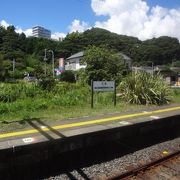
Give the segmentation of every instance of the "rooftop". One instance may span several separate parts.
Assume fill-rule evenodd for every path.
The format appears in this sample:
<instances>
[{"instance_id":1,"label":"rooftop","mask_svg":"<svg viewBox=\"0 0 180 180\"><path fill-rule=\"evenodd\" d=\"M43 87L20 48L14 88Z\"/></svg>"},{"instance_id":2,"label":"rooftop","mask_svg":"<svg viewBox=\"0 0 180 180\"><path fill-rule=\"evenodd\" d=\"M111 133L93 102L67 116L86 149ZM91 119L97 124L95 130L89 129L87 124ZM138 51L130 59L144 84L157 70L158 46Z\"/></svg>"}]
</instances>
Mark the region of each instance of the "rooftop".
<instances>
[{"instance_id":1,"label":"rooftop","mask_svg":"<svg viewBox=\"0 0 180 180\"><path fill-rule=\"evenodd\" d=\"M74 54L71 56L67 58L67 60L74 59L74 58L83 57L84 53L82 50L81 52L79 52L75 54Z\"/></svg>"}]
</instances>

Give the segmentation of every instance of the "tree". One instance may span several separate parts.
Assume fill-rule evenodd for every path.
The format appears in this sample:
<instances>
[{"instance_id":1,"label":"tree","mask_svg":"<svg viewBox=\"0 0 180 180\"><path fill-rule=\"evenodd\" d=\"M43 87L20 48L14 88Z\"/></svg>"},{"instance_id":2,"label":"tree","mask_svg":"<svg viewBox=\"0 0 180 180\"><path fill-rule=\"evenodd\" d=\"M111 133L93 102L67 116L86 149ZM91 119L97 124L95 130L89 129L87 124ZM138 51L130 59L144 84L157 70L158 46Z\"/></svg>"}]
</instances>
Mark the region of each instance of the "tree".
<instances>
[{"instance_id":1,"label":"tree","mask_svg":"<svg viewBox=\"0 0 180 180\"><path fill-rule=\"evenodd\" d=\"M66 57L71 56L69 55L79 52L77 51L81 51L84 50L87 45L86 42L86 40L83 33L75 32L68 34L62 42L60 46L61 46L61 51L64 57Z\"/></svg>"},{"instance_id":2,"label":"tree","mask_svg":"<svg viewBox=\"0 0 180 180\"><path fill-rule=\"evenodd\" d=\"M180 59L180 45L178 40L179 39L166 36L162 36L162 37L150 39L151 40L147 40L138 45L137 47L133 49L133 59L137 62L143 62L143 64L146 64L147 61L151 61L152 62L156 65L171 64L174 58L175 59Z\"/></svg>"},{"instance_id":3,"label":"tree","mask_svg":"<svg viewBox=\"0 0 180 180\"><path fill-rule=\"evenodd\" d=\"M148 62L153 62L154 65L159 65L163 64L163 59L162 50L161 48L154 45L143 45L145 44L142 45L137 48L136 47L136 52L132 52L135 53L134 56L136 62L140 62L140 64L148 65Z\"/></svg>"},{"instance_id":4,"label":"tree","mask_svg":"<svg viewBox=\"0 0 180 180\"><path fill-rule=\"evenodd\" d=\"M75 81L75 73L74 75L73 71L67 70L63 72L59 77L61 81L69 82L74 83Z\"/></svg>"},{"instance_id":5,"label":"tree","mask_svg":"<svg viewBox=\"0 0 180 180\"><path fill-rule=\"evenodd\" d=\"M1 53L0 55L0 81L4 80L4 73L3 60Z\"/></svg>"},{"instance_id":6,"label":"tree","mask_svg":"<svg viewBox=\"0 0 180 180\"><path fill-rule=\"evenodd\" d=\"M165 36L144 41L141 41L137 38L123 35L119 35L103 29L97 28L93 28L86 31L82 33L76 32L71 33L67 35L63 41L55 41L47 39L31 37L26 37L24 33L18 34L15 30L15 26L10 26L6 29L0 25L0 54L2 55L0 65L0 72L1 76L7 72L12 74L12 66L9 62L15 59L16 61L16 66L17 74L21 74L21 77L24 72L31 72L40 78L44 73L44 49L49 49L53 50L56 58L62 57L66 58L75 53L80 51L84 51L90 46L96 46L98 47L105 46L108 52L104 51L106 55L102 56L103 62L106 61L104 65L97 61L93 67L90 60L86 71L80 74L86 75L90 78L91 77L98 77L98 79L110 79L114 78L116 71L110 70L115 68L112 59L117 59L121 57L108 57L108 53L122 52L130 57L139 64L147 64L147 61L153 62L155 65L166 64L173 64L171 63L180 60L180 45L178 40L179 39ZM47 53L47 75L52 75L51 58L49 53ZM101 51L102 49L94 48L94 51ZM99 55L94 52L96 56L100 59L101 55ZM111 64L106 63L108 58L110 58L108 61L110 60ZM108 70L103 66L109 66ZM3 63L5 66L4 68Z\"/></svg>"},{"instance_id":7,"label":"tree","mask_svg":"<svg viewBox=\"0 0 180 180\"><path fill-rule=\"evenodd\" d=\"M86 63L87 65L85 72L87 76L87 80L90 85L91 80L100 80L98 81L107 80L116 80L117 82L118 83L125 72L127 72L127 69L121 56L113 51L104 47L100 47L92 46L86 50L85 53L85 54L82 60L82 63Z\"/></svg>"},{"instance_id":8,"label":"tree","mask_svg":"<svg viewBox=\"0 0 180 180\"><path fill-rule=\"evenodd\" d=\"M119 35L115 33L113 33L107 30L99 28L93 28L89 30L88 30L83 33L85 41L86 40L86 45L93 45L98 46L105 45L109 48L112 49L119 51L123 51L124 53L128 54L129 50L129 48L135 44L139 44L141 41L137 38L123 35Z\"/></svg>"}]
</instances>

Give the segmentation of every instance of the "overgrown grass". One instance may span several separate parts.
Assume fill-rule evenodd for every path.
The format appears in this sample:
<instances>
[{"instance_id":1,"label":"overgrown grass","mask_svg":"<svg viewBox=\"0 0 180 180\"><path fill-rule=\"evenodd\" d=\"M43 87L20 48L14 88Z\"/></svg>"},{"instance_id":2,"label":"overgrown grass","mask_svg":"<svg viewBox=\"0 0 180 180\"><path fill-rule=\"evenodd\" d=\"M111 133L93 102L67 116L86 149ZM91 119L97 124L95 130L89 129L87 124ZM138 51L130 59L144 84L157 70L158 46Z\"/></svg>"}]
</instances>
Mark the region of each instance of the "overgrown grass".
<instances>
[{"instance_id":1,"label":"overgrown grass","mask_svg":"<svg viewBox=\"0 0 180 180\"><path fill-rule=\"evenodd\" d=\"M173 95L172 102L175 103L180 103L180 88L175 88L177 89L173 89Z\"/></svg>"},{"instance_id":2,"label":"overgrown grass","mask_svg":"<svg viewBox=\"0 0 180 180\"><path fill-rule=\"evenodd\" d=\"M127 111L131 111L145 107L141 105L130 105L126 102L122 101L121 97L117 97L117 105L115 108L113 105L113 92L99 93L95 93L94 98L94 109L90 109L91 96L90 87L85 85L66 83L58 83L51 89L46 90L41 88L38 84L34 83L25 83L21 83L11 84L0 83L0 128L1 132L6 131L12 131L16 129L28 127L28 120L34 120L39 119L45 122L51 122L68 118L85 116L89 115L90 116L109 113ZM174 103L180 103L180 90L175 90L175 94Z\"/></svg>"},{"instance_id":3,"label":"overgrown grass","mask_svg":"<svg viewBox=\"0 0 180 180\"><path fill-rule=\"evenodd\" d=\"M141 109L145 106L137 105L129 105L123 102L118 102L116 107L114 107L112 103L104 105L96 102L93 109L90 108L90 103L86 104L82 106L71 106L67 107L50 105L47 109L42 110L44 109L34 111L26 109L21 110L23 111L17 112L12 112L8 114L3 114L1 115L0 126L1 132L7 132L15 130L24 128L28 128L29 124L28 123L29 121L33 121L38 119L42 121L46 124L47 123L54 123L57 121L70 118L76 118L84 116L92 116L110 113L121 112L130 111L134 111L138 109ZM36 102L33 103L37 103L37 100Z\"/></svg>"},{"instance_id":4,"label":"overgrown grass","mask_svg":"<svg viewBox=\"0 0 180 180\"><path fill-rule=\"evenodd\" d=\"M94 109L91 109L91 94L89 86L83 86L79 84L65 83L57 83L52 89L48 88L49 89L42 88L38 84L34 83L25 83L21 83L11 84L0 83L1 90L0 93L0 127L1 131L6 130L10 131L14 129L26 127L28 125L27 121L38 118L44 121L52 121L59 120L67 118L84 116L102 114L110 112L121 111L129 108L125 108L127 105L118 100L117 107L114 108L113 103L113 93L95 93L94 98Z\"/></svg>"}]
</instances>

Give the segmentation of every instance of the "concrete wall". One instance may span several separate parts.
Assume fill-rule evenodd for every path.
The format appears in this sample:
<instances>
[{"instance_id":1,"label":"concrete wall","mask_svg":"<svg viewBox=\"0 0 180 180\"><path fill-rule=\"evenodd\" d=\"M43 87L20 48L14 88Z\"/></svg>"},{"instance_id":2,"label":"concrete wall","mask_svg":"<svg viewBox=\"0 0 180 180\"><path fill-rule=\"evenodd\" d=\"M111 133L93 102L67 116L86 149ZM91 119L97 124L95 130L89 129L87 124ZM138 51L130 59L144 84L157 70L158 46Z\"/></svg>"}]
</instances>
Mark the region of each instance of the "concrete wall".
<instances>
[{"instance_id":1,"label":"concrete wall","mask_svg":"<svg viewBox=\"0 0 180 180\"><path fill-rule=\"evenodd\" d=\"M51 157L56 154L59 154L77 149L87 147L114 140L121 140L125 142L127 139L133 137L150 136L155 133L161 133L162 131L167 132L175 132L174 129L180 132L180 120L179 122L180 115L172 116L154 120L147 120L141 123L134 124L125 126L122 126L106 129L93 132L81 134L63 138L50 140L33 144L28 145L24 145L0 150L0 173L5 171L14 166L21 166L29 164L37 163L43 160Z\"/></svg>"}]
</instances>

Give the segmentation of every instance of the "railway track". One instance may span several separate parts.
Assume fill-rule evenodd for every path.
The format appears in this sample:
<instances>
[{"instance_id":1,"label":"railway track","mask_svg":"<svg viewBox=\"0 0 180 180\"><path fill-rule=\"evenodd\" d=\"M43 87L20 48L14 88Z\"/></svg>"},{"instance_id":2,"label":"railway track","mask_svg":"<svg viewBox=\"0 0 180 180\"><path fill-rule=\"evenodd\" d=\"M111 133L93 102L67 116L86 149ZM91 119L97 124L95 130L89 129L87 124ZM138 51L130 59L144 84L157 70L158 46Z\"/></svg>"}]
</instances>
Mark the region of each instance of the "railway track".
<instances>
[{"instance_id":1,"label":"railway track","mask_svg":"<svg viewBox=\"0 0 180 180\"><path fill-rule=\"evenodd\" d=\"M117 173L110 175L106 178L102 178L105 180L105 179L110 180L129 179L154 179L152 180L159 179L171 179L176 180L180 179L180 150L179 150L172 153L159 158L149 163L147 163L137 168L133 168L124 173L117 174ZM168 152L164 152L165 155Z\"/></svg>"}]
</instances>

